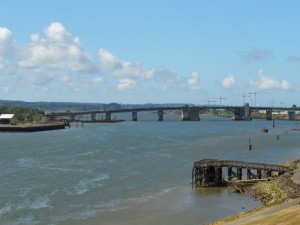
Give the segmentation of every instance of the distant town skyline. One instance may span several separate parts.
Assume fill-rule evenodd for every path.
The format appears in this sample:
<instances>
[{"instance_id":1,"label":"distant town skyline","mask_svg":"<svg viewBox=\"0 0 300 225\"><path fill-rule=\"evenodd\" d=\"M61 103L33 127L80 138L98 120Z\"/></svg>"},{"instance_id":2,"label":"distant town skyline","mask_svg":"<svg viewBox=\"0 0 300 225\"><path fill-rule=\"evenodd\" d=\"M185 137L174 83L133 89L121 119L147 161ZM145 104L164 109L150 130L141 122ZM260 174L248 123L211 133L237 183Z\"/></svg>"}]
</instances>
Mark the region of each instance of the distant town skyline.
<instances>
[{"instance_id":1,"label":"distant town skyline","mask_svg":"<svg viewBox=\"0 0 300 225\"><path fill-rule=\"evenodd\" d=\"M182 102L202 105L207 104L238 105L248 102L252 105L275 106L289 107L293 105L300 105L299 95L300 91L300 31L298 27L300 1L283 1L214 1L128 0L80 0L6 1L0 0L0 99L29 101L84 102L106 103L115 102L125 104L168 103Z\"/></svg>"}]
</instances>

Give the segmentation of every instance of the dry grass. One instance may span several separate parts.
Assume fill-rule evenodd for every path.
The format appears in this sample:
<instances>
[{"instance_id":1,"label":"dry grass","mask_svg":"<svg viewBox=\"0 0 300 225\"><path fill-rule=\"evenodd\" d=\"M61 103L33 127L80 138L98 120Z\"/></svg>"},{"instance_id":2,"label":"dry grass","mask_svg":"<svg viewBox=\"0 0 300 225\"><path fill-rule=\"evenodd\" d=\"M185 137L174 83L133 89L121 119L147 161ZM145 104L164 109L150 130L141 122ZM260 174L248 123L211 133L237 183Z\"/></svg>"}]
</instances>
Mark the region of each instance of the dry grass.
<instances>
[{"instance_id":1,"label":"dry grass","mask_svg":"<svg viewBox=\"0 0 300 225\"><path fill-rule=\"evenodd\" d=\"M257 213L262 211L268 208L275 206L275 203L274 205L270 205L261 207L260 208L256 208L252 210L232 216L222 219L216 221L212 223L206 224L209 225L223 225L236 220L242 218L243 218L254 215Z\"/></svg>"},{"instance_id":2,"label":"dry grass","mask_svg":"<svg viewBox=\"0 0 300 225\"><path fill-rule=\"evenodd\" d=\"M290 225L298 225L300 222L300 205L296 205L285 209L281 210L277 212L264 217L259 219L254 220L244 224L245 225L252 225L256 224L265 225L277 225L281 224Z\"/></svg>"}]
</instances>

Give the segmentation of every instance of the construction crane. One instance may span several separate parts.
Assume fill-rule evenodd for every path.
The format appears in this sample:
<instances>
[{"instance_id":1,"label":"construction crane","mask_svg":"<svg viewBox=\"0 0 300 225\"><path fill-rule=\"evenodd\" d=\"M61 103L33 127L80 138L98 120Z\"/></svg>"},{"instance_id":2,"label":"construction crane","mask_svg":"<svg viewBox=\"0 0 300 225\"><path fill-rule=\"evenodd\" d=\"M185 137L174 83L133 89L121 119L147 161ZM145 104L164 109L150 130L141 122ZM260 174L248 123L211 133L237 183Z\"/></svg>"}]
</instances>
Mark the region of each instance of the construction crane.
<instances>
[{"instance_id":1,"label":"construction crane","mask_svg":"<svg viewBox=\"0 0 300 225\"><path fill-rule=\"evenodd\" d=\"M252 92L248 93L251 95L252 93L254 96L255 108L256 106L256 96L257 92L255 91L256 92Z\"/></svg>"},{"instance_id":2,"label":"construction crane","mask_svg":"<svg viewBox=\"0 0 300 225\"><path fill-rule=\"evenodd\" d=\"M208 104L209 106L211 102L215 102L217 101L211 100L208 99Z\"/></svg>"},{"instance_id":3,"label":"construction crane","mask_svg":"<svg viewBox=\"0 0 300 225\"><path fill-rule=\"evenodd\" d=\"M250 97L250 95L247 95L243 94L243 104L245 104L245 99L246 97Z\"/></svg>"},{"instance_id":4,"label":"construction crane","mask_svg":"<svg viewBox=\"0 0 300 225\"><path fill-rule=\"evenodd\" d=\"M219 100L221 106L222 103L223 98L224 99L228 99L226 98L221 97L217 98L212 98L210 99L215 99Z\"/></svg>"},{"instance_id":5,"label":"construction crane","mask_svg":"<svg viewBox=\"0 0 300 225\"><path fill-rule=\"evenodd\" d=\"M222 101L223 99L227 99L228 98L226 98L220 97L216 99L219 99L220 103L220 105L222 105Z\"/></svg>"}]
</instances>

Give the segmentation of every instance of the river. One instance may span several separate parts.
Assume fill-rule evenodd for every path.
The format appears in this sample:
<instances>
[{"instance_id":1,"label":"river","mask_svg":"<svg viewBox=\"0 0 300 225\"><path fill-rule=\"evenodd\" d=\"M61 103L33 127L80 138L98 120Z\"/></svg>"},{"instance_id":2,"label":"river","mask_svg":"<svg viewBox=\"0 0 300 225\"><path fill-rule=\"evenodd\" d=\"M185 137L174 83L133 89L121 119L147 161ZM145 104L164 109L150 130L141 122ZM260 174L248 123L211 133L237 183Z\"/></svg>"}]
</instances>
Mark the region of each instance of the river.
<instances>
[{"instance_id":1,"label":"river","mask_svg":"<svg viewBox=\"0 0 300 225\"><path fill-rule=\"evenodd\" d=\"M216 159L237 160L264 163L282 163L300 158L299 143L300 132L290 129L300 127L297 121L276 121L276 127L272 129L272 122L264 120L242 121L233 121L228 118L201 116L200 122L182 122L179 116L165 114L163 122L158 122L156 114L139 113L139 122L130 121L130 115L117 115L119 119L128 119L129 121L118 123L85 124L81 127L74 124L69 128L62 130L27 133L0 133L0 224L10 225L43 224L63 225L67 224L108 225L151 225L156 224L169 225L200 225L253 208L258 207L262 204L254 200L249 195L243 196L232 192L226 188L192 189L191 184L193 162L202 159ZM270 129L268 133L261 133L262 126ZM248 150L249 138L252 145L252 151Z\"/></svg>"}]
</instances>

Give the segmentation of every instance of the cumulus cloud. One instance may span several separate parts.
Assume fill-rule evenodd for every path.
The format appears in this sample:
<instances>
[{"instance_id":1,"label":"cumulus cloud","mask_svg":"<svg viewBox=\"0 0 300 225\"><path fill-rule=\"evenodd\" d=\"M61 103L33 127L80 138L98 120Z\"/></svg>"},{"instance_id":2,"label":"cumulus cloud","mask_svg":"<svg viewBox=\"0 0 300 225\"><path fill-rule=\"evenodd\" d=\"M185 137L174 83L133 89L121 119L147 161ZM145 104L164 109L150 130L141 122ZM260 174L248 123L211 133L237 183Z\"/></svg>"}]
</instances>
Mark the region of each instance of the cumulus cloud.
<instances>
[{"instance_id":1,"label":"cumulus cloud","mask_svg":"<svg viewBox=\"0 0 300 225\"><path fill-rule=\"evenodd\" d=\"M91 82L97 84L102 83L103 82L103 78L101 77L94 77L90 79Z\"/></svg>"},{"instance_id":2,"label":"cumulus cloud","mask_svg":"<svg viewBox=\"0 0 300 225\"><path fill-rule=\"evenodd\" d=\"M187 83L183 81L181 76L175 72L162 68L152 68L145 70L140 64L119 58L111 52L103 48L99 49L98 54L98 58L94 59L92 54L88 53L81 44L80 39L72 34L59 22L54 22L45 27L42 33L35 33L30 35L30 41L23 45L18 45L14 39L11 31L5 27L0 27L0 75L2 80L9 84L13 83L15 88L26 85L26 87L41 91L50 91L54 89L63 87L72 92L95 91L95 87L105 89L104 85L104 81L111 86L116 86L118 91L122 91L136 89L138 84L143 86L143 88L152 86L150 91L154 90L157 92L164 90L177 90L186 84L191 90L195 90L199 89L199 75L195 72L189 77ZM8 87L5 90L9 91L13 87ZM93 84L93 88L89 87Z\"/></svg>"},{"instance_id":3,"label":"cumulus cloud","mask_svg":"<svg viewBox=\"0 0 300 225\"><path fill-rule=\"evenodd\" d=\"M93 61L91 56L87 53L82 48L78 37L74 37L66 31L62 24L58 23L53 23L44 30L46 37L45 39L39 37L39 35L35 34L31 36L32 43L29 44L23 48L22 56L18 62L19 66L25 68L43 68L66 69L73 72L81 72L92 73L97 71L96 67L97 67Z\"/></svg>"},{"instance_id":4,"label":"cumulus cloud","mask_svg":"<svg viewBox=\"0 0 300 225\"><path fill-rule=\"evenodd\" d=\"M11 68L14 68L14 61L13 59L15 56L16 52L16 48L15 41L13 40L11 31L8 28L4 27L0 27L0 70L2 70L2 72L10 70L9 65L13 65Z\"/></svg>"},{"instance_id":5,"label":"cumulus cloud","mask_svg":"<svg viewBox=\"0 0 300 225\"><path fill-rule=\"evenodd\" d=\"M121 91L123 91L133 89L135 88L137 84L136 81L135 81L131 79L122 79L124 80L120 80L118 86L117 84L117 89Z\"/></svg>"},{"instance_id":6,"label":"cumulus cloud","mask_svg":"<svg viewBox=\"0 0 300 225\"><path fill-rule=\"evenodd\" d=\"M292 85L286 80L283 80L279 81L270 77L266 76L263 70L261 69L258 71L259 79L258 81L250 81L250 84L256 88L262 90L268 90L275 89L284 90L288 90L292 89Z\"/></svg>"},{"instance_id":7,"label":"cumulus cloud","mask_svg":"<svg viewBox=\"0 0 300 225\"><path fill-rule=\"evenodd\" d=\"M168 83L176 83L180 81L180 76L175 72L162 68L158 69L156 69L153 71L155 74L155 78L160 81L162 81Z\"/></svg>"},{"instance_id":8,"label":"cumulus cloud","mask_svg":"<svg viewBox=\"0 0 300 225\"><path fill-rule=\"evenodd\" d=\"M148 79L153 77L155 72L154 70L145 71L137 64L122 60L113 55L112 53L105 49L100 49L99 52L99 56L101 64L102 69L111 72L114 76L118 77L137 78L144 79Z\"/></svg>"},{"instance_id":9,"label":"cumulus cloud","mask_svg":"<svg viewBox=\"0 0 300 225\"><path fill-rule=\"evenodd\" d=\"M234 76L233 75L229 73L223 80L222 82L222 86L227 89L233 88L233 87L237 86L237 83Z\"/></svg>"},{"instance_id":10,"label":"cumulus cloud","mask_svg":"<svg viewBox=\"0 0 300 225\"><path fill-rule=\"evenodd\" d=\"M14 48L14 40L12 38L12 34L10 30L8 28L4 27L0 27L0 56L4 56L5 54L9 53L10 50Z\"/></svg>"},{"instance_id":11,"label":"cumulus cloud","mask_svg":"<svg viewBox=\"0 0 300 225\"><path fill-rule=\"evenodd\" d=\"M187 80L187 84L189 89L192 90L199 90L200 88L199 86L200 78L199 74L197 72L193 72L189 77Z\"/></svg>"},{"instance_id":12,"label":"cumulus cloud","mask_svg":"<svg viewBox=\"0 0 300 225\"><path fill-rule=\"evenodd\" d=\"M10 88L11 87L6 86L4 87L3 88L3 93L5 93L9 92Z\"/></svg>"},{"instance_id":13,"label":"cumulus cloud","mask_svg":"<svg viewBox=\"0 0 300 225\"><path fill-rule=\"evenodd\" d=\"M249 61L258 61L266 59L272 56L271 52L270 52L266 50L253 48L252 50L245 54L246 60Z\"/></svg>"}]
</instances>

